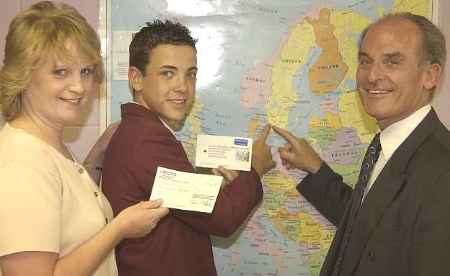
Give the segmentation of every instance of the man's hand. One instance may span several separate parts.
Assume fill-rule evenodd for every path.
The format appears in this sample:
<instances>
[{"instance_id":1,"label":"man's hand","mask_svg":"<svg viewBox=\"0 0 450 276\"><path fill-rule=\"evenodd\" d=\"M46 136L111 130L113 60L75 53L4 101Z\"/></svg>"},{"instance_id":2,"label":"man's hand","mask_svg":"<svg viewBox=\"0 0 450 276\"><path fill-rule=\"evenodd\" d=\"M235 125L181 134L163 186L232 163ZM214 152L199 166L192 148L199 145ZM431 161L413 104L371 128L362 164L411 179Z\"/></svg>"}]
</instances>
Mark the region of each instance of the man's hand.
<instances>
[{"instance_id":1,"label":"man's hand","mask_svg":"<svg viewBox=\"0 0 450 276\"><path fill-rule=\"evenodd\" d=\"M276 132L287 141L286 145L281 147L278 149L283 165L289 169L294 168L300 169L312 173L316 173L320 169L322 162L321 158L309 144L306 140L297 137L292 134L288 131L278 127L273 126L274 131Z\"/></svg>"},{"instance_id":2,"label":"man's hand","mask_svg":"<svg viewBox=\"0 0 450 276\"><path fill-rule=\"evenodd\" d=\"M252 166L256 171L259 175L261 177L270 170L275 167L275 163L272 157L271 153L270 148L266 143L266 141L271 129L270 125L266 125L261 133L258 138L254 141L252 149Z\"/></svg>"}]
</instances>

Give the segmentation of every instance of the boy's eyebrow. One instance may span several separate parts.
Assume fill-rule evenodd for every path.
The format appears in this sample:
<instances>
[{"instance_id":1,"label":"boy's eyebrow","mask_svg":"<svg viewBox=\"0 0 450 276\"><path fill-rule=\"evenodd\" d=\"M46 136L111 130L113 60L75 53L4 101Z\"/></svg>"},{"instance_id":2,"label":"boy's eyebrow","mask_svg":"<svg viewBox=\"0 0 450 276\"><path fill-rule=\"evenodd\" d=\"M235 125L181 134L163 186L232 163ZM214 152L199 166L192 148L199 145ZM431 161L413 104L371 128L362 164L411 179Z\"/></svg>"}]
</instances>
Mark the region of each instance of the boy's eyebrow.
<instances>
[{"instance_id":1,"label":"boy's eyebrow","mask_svg":"<svg viewBox=\"0 0 450 276\"><path fill-rule=\"evenodd\" d=\"M178 67L171 65L164 65L160 66L160 69L178 70ZM187 70L190 71L198 71L198 67L196 66L192 66L194 67L191 67Z\"/></svg>"},{"instance_id":2,"label":"boy's eyebrow","mask_svg":"<svg viewBox=\"0 0 450 276\"><path fill-rule=\"evenodd\" d=\"M178 67L171 65L163 65L158 68L163 69L179 70L178 69ZM197 66L193 66L188 69L190 71L194 70L198 70Z\"/></svg>"},{"instance_id":3,"label":"boy's eyebrow","mask_svg":"<svg viewBox=\"0 0 450 276\"><path fill-rule=\"evenodd\" d=\"M159 69L168 69L173 70L177 70L179 69L175 66L169 65L163 65L159 67L161 68Z\"/></svg>"}]
</instances>

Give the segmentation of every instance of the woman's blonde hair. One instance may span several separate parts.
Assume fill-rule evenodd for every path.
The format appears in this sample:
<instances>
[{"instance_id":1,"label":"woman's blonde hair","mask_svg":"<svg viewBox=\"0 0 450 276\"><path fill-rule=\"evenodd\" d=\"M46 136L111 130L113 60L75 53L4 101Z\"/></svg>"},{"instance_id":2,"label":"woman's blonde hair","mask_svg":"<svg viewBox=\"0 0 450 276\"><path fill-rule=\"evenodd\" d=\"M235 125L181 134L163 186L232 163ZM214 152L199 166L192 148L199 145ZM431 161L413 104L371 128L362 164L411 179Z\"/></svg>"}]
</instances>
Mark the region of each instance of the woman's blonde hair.
<instances>
[{"instance_id":1,"label":"woman's blonde hair","mask_svg":"<svg viewBox=\"0 0 450 276\"><path fill-rule=\"evenodd\" d=\"M96 32L76 9L68 5L60 3L56 4L49 1L42 1L19 13L11 22L6 39L4 64L0 72L0 107L4 117L8 121L12 120L21 110L21 95L28 87L33 70L39 66L49 58L56 58L62 61L70 61L72 57L67 46L68 42L73 43L81 55L95 65L95 79L99 84L103 79L103 65L101 57L101 45Z\"/></svg>"}]
</instances>

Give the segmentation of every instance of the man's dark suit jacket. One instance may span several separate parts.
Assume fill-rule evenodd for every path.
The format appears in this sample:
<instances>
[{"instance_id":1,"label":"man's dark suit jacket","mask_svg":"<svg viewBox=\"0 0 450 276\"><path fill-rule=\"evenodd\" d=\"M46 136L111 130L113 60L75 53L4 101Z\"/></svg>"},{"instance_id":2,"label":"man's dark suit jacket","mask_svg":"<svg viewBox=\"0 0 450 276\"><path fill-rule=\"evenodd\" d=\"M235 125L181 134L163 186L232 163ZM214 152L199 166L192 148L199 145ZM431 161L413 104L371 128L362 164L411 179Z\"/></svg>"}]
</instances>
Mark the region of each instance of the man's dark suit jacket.
<instances>
[{"instance_id":1,"label":"man's dark suit jacket","mask_svg":"<svg viewBox=\"0 0 450 276\"><path fill-rule=\"evenodd\" d=\"M431 276L450 275L450 231L450 138L449 133L439 120L433 109L394 153L377 178L361 206L357 197L350 187L342 182L342 177L336 174L325 163L316 174L310 174L296 187L327 219L339 226L320 274L322 276L332 275L338 261L345 228L349 225L351 208L361 208L354 221L351 240L347 245L347 252L341 264L340 276Z\"/></svg>"},{"instance_id":2,"label":"man's dark suit jacket","mask_svg":"<svg viewBox=\"0 0 450 276\"><path fill-rule=\"evenodd\" d=\"M149 235L139 239L124 240L116 249L117 264L120 276L212 276L216 275L210 239L210 235L227 236L232 234L245 220L262 198L263 193L260 178L253 168L250 172L240 172L239 176L220 191L212 214L176 210L172 209L169 215L162 219L157 226ZM158 166L188 172L195 172L188 159L181 144L167 128L160 121L156 114L139 105L130 103L122 106L122 120L109 145L105 157L103 173L103 189L111 204L116 215L122 210L131 205L149 199Z\"/></svg>"}]
</instances>

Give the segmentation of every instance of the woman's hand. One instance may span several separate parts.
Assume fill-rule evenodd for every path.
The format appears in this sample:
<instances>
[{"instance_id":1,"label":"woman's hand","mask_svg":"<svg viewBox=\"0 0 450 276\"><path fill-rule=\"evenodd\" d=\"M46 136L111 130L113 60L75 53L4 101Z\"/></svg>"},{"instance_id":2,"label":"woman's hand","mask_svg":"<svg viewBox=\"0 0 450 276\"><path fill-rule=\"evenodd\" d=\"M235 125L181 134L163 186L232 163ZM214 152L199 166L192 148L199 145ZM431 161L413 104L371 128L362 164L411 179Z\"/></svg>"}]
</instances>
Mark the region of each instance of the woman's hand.
<instances>
[{"instance_id":1,"label":"woman's hand","mask_svg":"<svg viewBox=\"0 0 450 276\"><path fill-rule=\"evenodd\" d=\"M123 238L136 238L145 236L153 230L161 219L169 213L169 209L161 206L162 200L149 201L144 201L131 206L125 209L117 215L117 216L112 222L117 224L120 229Z\"/></svg>"}]
</instances>

